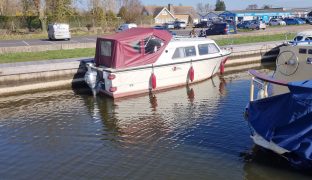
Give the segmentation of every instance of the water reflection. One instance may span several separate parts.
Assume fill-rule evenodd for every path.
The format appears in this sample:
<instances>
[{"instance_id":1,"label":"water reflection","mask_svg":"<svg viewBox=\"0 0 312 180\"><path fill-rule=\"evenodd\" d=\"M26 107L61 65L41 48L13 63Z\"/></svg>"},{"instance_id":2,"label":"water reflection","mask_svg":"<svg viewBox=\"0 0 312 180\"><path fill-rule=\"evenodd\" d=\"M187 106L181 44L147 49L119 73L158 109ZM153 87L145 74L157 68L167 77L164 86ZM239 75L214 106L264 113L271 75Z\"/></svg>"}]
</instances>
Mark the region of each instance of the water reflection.
<instances>
[{"instance_id":1,"label":"water reflection","mask_svg":"<svg viewBox=\"0 0 312 180\"><path fill-rule=\"evenodd\" d=\"M178 135L184 133L189 129L192 130L192 126L195 126L200 121L202 116L212 116L218 109L220 99L224 94L225 80L217 76L212 79L185 87L180 87L173 90L165 91L121 99L114 100L111 98L104 96L93 97L87 96L82 96L83 99L91 117L95 119L101 119L103 123L103 130L106 134L108 131L115 135L120 143L124 146L129 146L129 144L139 144L148 143L165 139L171 133Z\"/></svg>"}]
</instances>

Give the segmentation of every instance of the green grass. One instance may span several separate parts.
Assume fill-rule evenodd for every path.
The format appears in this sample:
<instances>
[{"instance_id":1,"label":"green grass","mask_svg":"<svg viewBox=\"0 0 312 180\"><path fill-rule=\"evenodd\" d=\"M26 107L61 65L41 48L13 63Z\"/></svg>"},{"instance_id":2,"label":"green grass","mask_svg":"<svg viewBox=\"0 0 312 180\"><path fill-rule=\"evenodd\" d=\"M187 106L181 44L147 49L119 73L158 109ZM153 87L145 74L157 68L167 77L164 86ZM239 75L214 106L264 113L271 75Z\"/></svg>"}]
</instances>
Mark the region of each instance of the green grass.
<instances>
[{"instance_id":1,"label":"green grass","mask_svg":"<svg viewBox=\"0 0 312 180\"><path fill-rule=\"evenodd\" d=\"M47 39L48 36L47 33L25 34L19 34L15 33L13 34L4 34L0 35L0 40L13 40L30 39Z\"/></svg>"},{"instance_id":2,"label":"green grass","mask_svg":"<svg viewBox=\"0 0 312 180\"><path fill-rule=\"evenodd\" d=\"M58 59L76 58L83 57L93 57L95 54L95 48L86 48L84 49L61 50L60 50L40 52L24 52L18 53L0 54L0 63L26 62L27 61L47 60ZM273 35L250 36L242 36L229 38L225 38L217 40L216 41L219 46L229 45L234 44L241 44L250 43L263 42L276 41L285 40L286 34L277 34ZM288 40L292 39L296 35L294 34L287 34L287 36Z\"/></svg>"},{"instance_id":3,"label":"green grass","mask_svg":"<svg viewBox=\"0 0 312 180\"><path fill-rule=\"evenodd\" d=\"M39 32L35 33L14 33L4 34L0 34L0 40L20 40L37 39L48 39L48 35L47 32ZM74 37L78 37L90 35L96 35L96 33L90 32L78 31L74 31L76 32L71 32L71 36Z\"/></svg>"},{"instance_id":4,"label":"green grass","mask_svg":"<svg viewBox=\"0 0 312 180\"><path fill-rule=\"evenodd\" d=\"M85 48L83 49L79 49L63 50L59 50L40 52L24 52L16 53L0 54L0 63L6 63L21 62L34 61L43 60L62 59L72 58L85 57L91 57L95 55L95 48Z\"/></svg>"},{"instance_id":5,"label":"green grass","mask_svg":"<svg viewBox=\"0 0 312 180\"><path fill-rule=\"evenodd\" d=\"M242 44L251 43L262 42L277 41L286 40L286 35L288 40L293 39L295 35L294 33L289 33L291 34L279 34L269 35L251 36L243 36L230 38L226 38L215 40L218 45L221 46L227 45Z\"/></svg>"}]
</instances>

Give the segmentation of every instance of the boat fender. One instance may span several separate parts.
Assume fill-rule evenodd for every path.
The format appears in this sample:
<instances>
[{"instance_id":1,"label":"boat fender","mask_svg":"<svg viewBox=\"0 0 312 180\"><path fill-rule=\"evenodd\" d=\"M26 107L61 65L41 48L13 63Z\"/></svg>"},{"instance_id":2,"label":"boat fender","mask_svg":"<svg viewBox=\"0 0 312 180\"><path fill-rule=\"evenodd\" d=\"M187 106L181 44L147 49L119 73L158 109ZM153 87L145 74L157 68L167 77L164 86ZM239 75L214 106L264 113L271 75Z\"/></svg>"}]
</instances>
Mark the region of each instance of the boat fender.
<instances>
[{"instance_id":1,"label":"boat fender","mask_svg":"<svg viewBox=\"0 0 312 180\"><path fill-rule=\"evenodd\" d=\"M265 91L262 89L260 89L257 94L257 99L261 99L265 98Z\"/></svg>"},{"instance_id":2,"label":"boat fender","mask_svg":"<svg viewBox=\"0 0 312 180\"><path fill-rule=\"evenodd\" d=\"M224 72L224 68L225 64L228 59L229 58L226 58L222 60L220 66L220 74L223 74Z\"/></svg>"},{"instance_id":3,"label":"boat fender","mask_svg":"<svg viewBox=\"0 0 312 180\"><path fill-rule=\"evenodd\" d=\"M154 73L152 73L151 76L151 81L152 89L156 89L157 82L156 81L156 77Z\"/></svg>"},{"instance_id":4,"label":"boat fender","mask_svg":"<svg viewBox=\"0 0 312 180\"><path fill-rule=\"evenodd\" d=\"M194 69L192 65L189 70L189 79L192 83L194 79Z\"/></svg>"}]
</instances>

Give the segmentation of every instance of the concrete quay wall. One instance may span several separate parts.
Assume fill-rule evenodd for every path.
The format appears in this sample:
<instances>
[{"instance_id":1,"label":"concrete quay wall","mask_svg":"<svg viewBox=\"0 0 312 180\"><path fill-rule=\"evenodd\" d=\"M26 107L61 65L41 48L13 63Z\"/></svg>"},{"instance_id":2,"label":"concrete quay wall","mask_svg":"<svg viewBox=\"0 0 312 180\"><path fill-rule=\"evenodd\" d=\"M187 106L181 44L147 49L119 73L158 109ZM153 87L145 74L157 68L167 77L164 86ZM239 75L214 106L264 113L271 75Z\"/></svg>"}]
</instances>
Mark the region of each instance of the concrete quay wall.
<instances>
[{"instance_id":1,"label":"concrete quay wall","mask_svg":"<svg viewBox=\"0 0 312 180\"><path fill-rule=\"evenodd\" d=\"M50 89L54 89L62 87L71 87L77 84L84 84L83 78L86 71L85 63L93 60L87 57L85 58L79 58L55 60L49 60L30 62L16 63L0 64L0 96L4 96L45 90ZM282 43L274 42L273 43L251 44L222 47L233 50L225 66L225 72L230 73L259 66L265 62L274 62L279 52L278 46Z\"/></svg>"}]
</instances>

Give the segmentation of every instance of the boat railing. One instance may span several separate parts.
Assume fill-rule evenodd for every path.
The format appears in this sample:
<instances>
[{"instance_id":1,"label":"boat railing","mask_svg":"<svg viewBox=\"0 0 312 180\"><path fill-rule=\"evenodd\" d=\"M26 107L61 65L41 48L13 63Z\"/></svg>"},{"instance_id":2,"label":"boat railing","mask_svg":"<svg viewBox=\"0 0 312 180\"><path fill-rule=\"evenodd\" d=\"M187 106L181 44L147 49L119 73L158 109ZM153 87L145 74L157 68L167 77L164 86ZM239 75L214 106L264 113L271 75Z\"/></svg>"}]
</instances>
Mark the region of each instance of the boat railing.
<instances>
[{"instance_id":1,"label":"boat railing","mask_svg":"<svg viewBox=\"0 0 312 180\"><path fill-rule=\"evenodd\" d=\"M257 72L259 71L253 70L248 70L249 74L253 77L251 78L250 93L250 101L252 101L259 99L265 98L269 97L268 88L269 83L270 83L282 86L287 86L287 82L281 80L277 80L264 74ZM259 89L257 96L257 97L255 100L255 87L258 87Z\"/></svg>"},{"instance_id":2,"label":"boat railing","mask_svg":"<svg viewBox=\"0 0 312 180\"><path fill-rule=\"evenodd\" d=\"M311 45L312 44L312 40L307 40L303 41L289 41L289 44L296 46L299 45Z\"/></svg>"}]
</instances>

